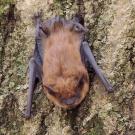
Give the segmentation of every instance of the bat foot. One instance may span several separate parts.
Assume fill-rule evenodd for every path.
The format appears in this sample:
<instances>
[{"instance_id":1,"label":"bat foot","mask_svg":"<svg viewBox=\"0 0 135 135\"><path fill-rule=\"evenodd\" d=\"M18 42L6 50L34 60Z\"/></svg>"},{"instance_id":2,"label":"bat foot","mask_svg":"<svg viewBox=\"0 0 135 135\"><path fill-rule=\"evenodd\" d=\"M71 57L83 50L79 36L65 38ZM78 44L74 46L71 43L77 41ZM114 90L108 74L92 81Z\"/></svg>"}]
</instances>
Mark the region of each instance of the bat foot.
<instances>
[{"instance_id":1,"label":"bat foot","mask_svg":"<svg viewBox=\"0 0 135 135\"><path fill-rule=\"evenodd\" d=\"M41 9L40 11L34 14L34 17L37 18L41 18L43 15L43 10Z\"/></svg>"},{"instance_id":2,"label":"bat foot","mask_svg":"<svg viewBox=\"0 0 135 135\"><path fill-rule=\"evenodd\" d=\"M41 20L41 19L43 15L43 11L42 8L39 12L33 14L35 15L32 16L32 20L34 21L35 24L37 21L37 20Z\"/></svg>"},{"instance_id":3,"label":"bat foot","mask_svg":"<svg viewBox=\"0 0 135 135\"><path fill-rule=\"evenodd\" d=\"M74 17L73 18L74 21L79 23L84 26L84 20L83 16L77 13L76 13Z\"/></svg>"}]
</instances>

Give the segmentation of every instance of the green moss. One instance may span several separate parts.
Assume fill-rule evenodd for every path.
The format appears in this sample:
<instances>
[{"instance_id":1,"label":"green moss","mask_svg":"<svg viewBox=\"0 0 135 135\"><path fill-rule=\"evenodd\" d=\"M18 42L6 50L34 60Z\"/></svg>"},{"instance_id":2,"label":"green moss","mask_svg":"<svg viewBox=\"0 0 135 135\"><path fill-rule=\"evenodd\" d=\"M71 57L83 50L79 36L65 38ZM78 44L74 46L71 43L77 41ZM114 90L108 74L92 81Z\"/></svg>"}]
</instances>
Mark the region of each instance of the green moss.
<instances>
[{"instance_id":1,"label":"green moss","mask_svg":"<svg viewBox=\"0 0 135 135\"><path fill-rule=\"evenodd\" d=\"M32 117L29 121L23 120L20 116L20 110L24 109L27 85L26 75L29 57L34 46L34 27L30 18L33 14L39 10L39 7L43 9L45 18L49 18L55 15L63 16L70 19L78 10L78 6L74 0L55 0L49 5L44 6L44 1L40 0L39 3L35 0L35 3L31 3L31 0L26 1L20 0L17 6L17 12L21 12L21 21L17 21L13 30L9 35L10 37L5 44L1 43L4 47L6 53L5 54L3 62L3 72L4 78L3 80L0 94L4 95L6 91L10 95L0 99L3 103L2 109L0 111L0 127L4 128L0 130L0 134L22 134L26 135L27 133L35 135L36 134L48 134L53 135L55 131L62 134L67 133L70 131L76 134L89 135L109 135L115 132L122 135L130 125L129 117L130 113L128 111L132 97L133 99L132 83L131 83L134 78L133 70L134 64L134 46L133 48L135 32L134 31L134 22L132 22L130 26L129 20L134 20L135 13L132 9L132 13L127 12L118 17L119 14L127 9L131 9L133 7L125 8L122 4L121 6L122 1L119 3L116 2L112 3L106 0L101 0L93 1L85 0L84 4L85 8L85 21L86 25L89 30L88 37L87 35L88 40L92 42L92 49L97 60L103 71L117 87L118 90L112 94L108 94L97 80L92 78L90 86L91 91L80 105L80 106L71 111L72 112L61 111L47 100L45 95L36 90L33 98ZM0 23L7 24L5 20L8 7L14 0L0 0L0 16L2 16L2 20ZM9 25L3 25L1 30L9 30L12 23ZM119 31L119 22L125 22L125 25ZM128 17L131 13L131 17L121 21L120 18ZM0 38L3 42L3 35L0 35ZM10 91L14 92L14 95L10 94ZM28 12L30 16L26 16ZM116 36L112 34L116 32ZM120 7L118 11L117 6ZM86 124L82 124L86 121Z\"/></svg>"},{"instance_id":2,"label":"green moss","mask_svg":"<svg viewBox=\"0 0 135 135\"><path fill-rule=\"evenodd\" d=\"M21 121L19 117L20 111L18 109L18 102L16 98L13 94L10 94L6 96L5 97L3 101L2 108L0 111L0 133L4 134L8 134L9 131L11 133L9 134L13 134L15 135L19 134L21 126L23 125L23 121L22 120Z\"/></svg>"},{"instance_id":3,"label":"green moss","mask_svg":"<svg viewBox=\"0 0 135 135\"><path fill-rule=\"evenodd\" d=\"M1 0L0 3L0 17L1 17L3 13L7 10L8 5L14 3L16 1L12 0Z\"/></svg>"},{"instance_id":4,"label":"green moss","mask_svg":"<svg viewBox=\"0 0 135 135\"><path fill-rule=\"evenodd\" d=\"M102 121L98 115L95 115L87 124L85 128L87 129L87 133L84 135L105 135L105 133L103 129L103 125L104 126Z\"/></svg>"}]
</instances>

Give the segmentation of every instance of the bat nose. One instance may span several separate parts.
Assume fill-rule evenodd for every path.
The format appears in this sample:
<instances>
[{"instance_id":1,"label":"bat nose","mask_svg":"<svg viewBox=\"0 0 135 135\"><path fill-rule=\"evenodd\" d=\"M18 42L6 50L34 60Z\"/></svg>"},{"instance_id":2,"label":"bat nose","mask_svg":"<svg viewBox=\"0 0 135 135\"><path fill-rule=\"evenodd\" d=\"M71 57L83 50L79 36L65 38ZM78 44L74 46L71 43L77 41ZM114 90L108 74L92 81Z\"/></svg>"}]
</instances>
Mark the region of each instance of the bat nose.
<instances>
[{"instance_id":1,"label":"bat nose","mask_svg":"<svg viewBox=\"0 0 135 135\"><path fill-rule=\"evenodd\" d=\"M77 98L76 96L66 99L63 99L63 102L68 105L74 104Z\"/></svg>"},{"instance_id":2,"label":"bat nose","mask_svg":"<svg viewBox=\"0 0 135 135\"><path fill-rule=\"evenodd\" d=\"M79 99L80 99L81 96L79 95L81 94L79 89L78 91L77 89L76 94L69 98L62 98L63 103L67 105L71 105L75 104L75 102Z\"/></svg>"}]
</instances>

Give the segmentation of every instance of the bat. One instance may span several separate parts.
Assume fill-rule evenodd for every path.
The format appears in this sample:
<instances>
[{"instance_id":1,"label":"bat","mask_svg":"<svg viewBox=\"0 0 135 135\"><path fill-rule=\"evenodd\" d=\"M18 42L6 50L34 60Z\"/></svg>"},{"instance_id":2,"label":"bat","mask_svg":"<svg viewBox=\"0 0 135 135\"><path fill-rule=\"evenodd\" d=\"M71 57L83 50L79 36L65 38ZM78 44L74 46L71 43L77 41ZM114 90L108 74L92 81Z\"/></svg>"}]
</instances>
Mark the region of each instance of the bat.
<instances>
[{"instance_id":1,"label":"bat","mask_svg":"<svg viewBox=\"0 0 135 135\"><path fill-rule=\"evenodd\" d=\"M32 100L33 93L36 86L38 82L42 82L44 92L47 96L49 100L60 107L67 109L71 109L75 107L81 103L85 97L89 89L89 77L88 73L87 64L91 65L97 75L105 87L107 91L112 92L113 88L106 77L102 74L101 70L97 64L90 48L89 43L85 41L84 36L87 30L84 26L84 21L81 16L77 15L71 20L67 20L58 16L54 17L43 22L41 20L41 16L38 14L35 18L36 26L35 43L35 47L33 55L29 62L29 86L27 100L27 106L25 114L25 118L30 118L31 114Z\"/></svg>"}]
</instances>

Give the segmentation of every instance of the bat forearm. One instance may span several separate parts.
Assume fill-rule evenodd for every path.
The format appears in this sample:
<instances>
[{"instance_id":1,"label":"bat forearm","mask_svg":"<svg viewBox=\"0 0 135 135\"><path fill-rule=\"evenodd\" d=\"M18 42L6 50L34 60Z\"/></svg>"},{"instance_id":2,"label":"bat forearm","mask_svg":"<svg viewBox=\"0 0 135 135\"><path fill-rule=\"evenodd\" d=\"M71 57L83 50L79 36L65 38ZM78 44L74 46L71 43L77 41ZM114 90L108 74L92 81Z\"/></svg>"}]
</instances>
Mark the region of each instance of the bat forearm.
<instances>
[{"instance_id":1,"label":"bat forearm","mask_svg":"<svg viewBox=\"0 0 135 135\"><path fill-rule=\"evenodd\" d=\"M35 39L36 44L35 47L34 55L35 59L39 58L41 62L42 65L43 62L43 48L41 42L42 42L41 39L41 17L40 19L41 15L39 13L35 18L36 26Z\"/></svg>"},{"instance_id":2,"label":"bat forearm","mask_svg":"<svg viewBox=\"0 0 135 135\"><path fill-rule=\"evenodd\" d=\"M112 91L112 87L108 80L106 78L102 73L100 68L98 66L92 53L91 48L90 50L89 46L87 42L83 42L83 50L86 57L89 63L90 64L91 64L98 77L99 77L105 87L108 91Z\"/></svg>"},{"instance_id":3,"label":"bat forearm","mask_svg":"<svg viewBox=\"0 0 135 135\"><path fill-rule=\"evenodd\" d=\"M27 100L27 106L25 116L27 118L29 118L31 114L32 100L34 90L36 83L35 85L36 77L36 66L34 61L34 57L33 59L32 57L29 63L29 88L27 92L28 95Z\"/></svg>"}]
</instances>

